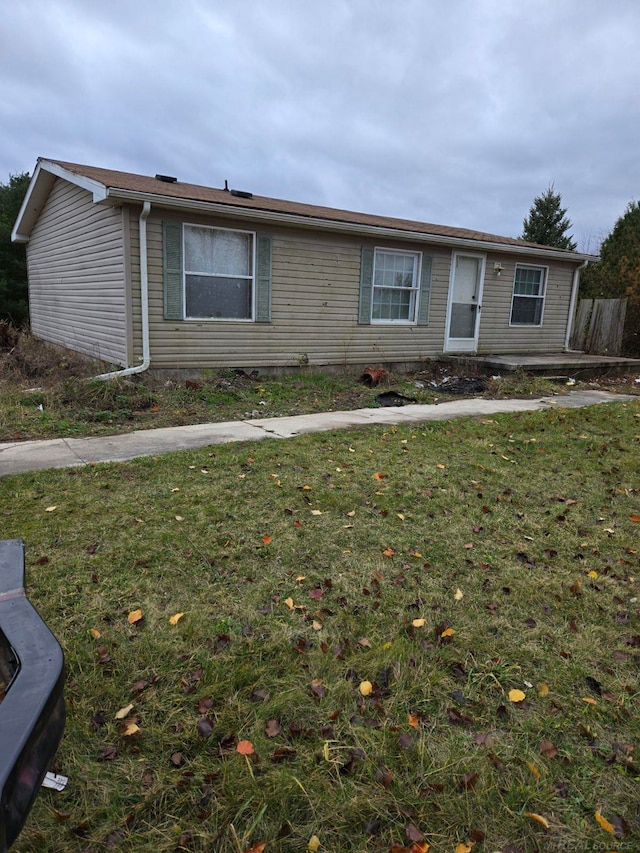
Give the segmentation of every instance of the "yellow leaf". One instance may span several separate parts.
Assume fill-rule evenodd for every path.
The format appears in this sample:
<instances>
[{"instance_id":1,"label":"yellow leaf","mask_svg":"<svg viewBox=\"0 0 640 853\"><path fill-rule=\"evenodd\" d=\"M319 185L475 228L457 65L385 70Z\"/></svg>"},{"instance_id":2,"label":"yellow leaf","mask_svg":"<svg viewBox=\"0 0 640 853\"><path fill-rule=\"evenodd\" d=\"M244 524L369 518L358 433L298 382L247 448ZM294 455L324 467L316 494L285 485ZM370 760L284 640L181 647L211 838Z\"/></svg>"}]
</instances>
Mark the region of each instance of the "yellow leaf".
<instances>
[{"instance_id":1,"label":"yellow leaf","mask_svg":"<svg viewBox=\"0 0 640 853\"><path fill-rule=\"evenodd\" d=\"M602 829L612 834L615 834L615 827L607 820L603 817L599 811L595 811L595 819Z\"/></svg>"},{"instance_id":2,"label":"yellow leaf","mask_svg":"<svg viewBox=\"0 0 640 853\"><path fill-rule=\"evenodd\" d=\"M373 686L371 682L367 680L363 680L360 684L359 688L361 695L366 696L370 695L373 689Z\"/></svg>"},{"instance_id":3,"label":"yellow leaf","mask_svg":"<svg viewBox=\"0 0 640 853\"><path fill-rule=\"evenodd\" d=\"M175 515L175 520L179 522L180 522L184 521L184 517L183 517L179 515Z\"/></svg>"},{"instance_id":4,"label":"yellow leaf","mask_svg":"<svg viewBox=\"0 0 640 853\"><path fill-rule=\"evenodd\" d=\"M308 842L308 849L309 853L316 853L320 847L321 842L318 836L314 834L310 838Z\"/></svg>"},{"instance_id":5,"label":"yellow leaf","mask_svg":"<svg viewBox=\"0 0 640 853\"><path fill-rule=\"evenodd\" d=\"M455 853L470 853L475 843L475 842L471 841L464 843L458 843L455 849Z\"/></svg>"},{"instance_id":6,"label":"yellow leaf","mask_svg":"<svg viewBox=\"0 0 640 853\"><path fill-rule=\"evenodd\" d=\"M458 588L454 594L454 598L456 601L460 601L463 597L463 592Z\"/></svg>"},{"instance_id":7,"label":"yellow leaf","mask_svg":"<svg viewBox=\"0 0 640 853\"><path fill-rule=\"evenodd\" d=\"M294 610L295 606L292 598L290 597L286 599L285 598L284 602L289 608L290 610Z\"/></svg>"},{"instance_id":8,"label":"yellow leaf","mask_svg":"<svg viewBox=\"0 0 640 853\"><path fill-rule=\"evenodd\" d=\"M417 728L419 727L419 720L418 716L414 713L408 713L407 716L408 720L408 724L412 727Z\"/></svg>"},{"instance_id":9,"label":"yellow leaf","mask_svg":"<svg viewBox=\"0 0 640 853\"><path fill-rule=\"evenodd\" d=\"M45 511L49 513L54 511L58 508L56 507L58 506L54 505L46 508Z\"/></svg>"},{"instance_id":10,"label":"yellow leaf","mask_svg":"<svg viewBox=\"0 0 640 853\"><path fill-rule=\"evenodd\" d=\"M184 612L180 612L173 615L169 618L169 623L172 625L176 625L179 621L184 615Z\"/></svg>"},{"instance_id":11,"label":"yellow leaf","mask_svg":"<svg viewBox=\"0 0 640 853\"><path fill-rule=\"evenodd\" d=\"M455 630L451 628L445 628L447 629L443 630L440 636L443 638L449 637L454 635L455 634Z\"/></svg>"},{"instance_id":12,"label":"yellow leaf","mask_svg":"<svg viewBox=\"0 0 640 853\"><path fill-rule=\"evenodd\" d=\"M438 464L435 466L439 469L443 470L447 467L443 464Z\"/></svg>"},{"instance_id":13,"label":"yellow leaf","mask_svg":"<svg viewBox=\"0 0 640 853\"><path fill-rule=\"evenodd\" d=\"M404 514L400 513L397 513L397 517L404 522L405 518Z\"/></svg>"},{"instance_id":14,"label":"yellow leaf","mask_svg":"<svg viewBox=\"0 0 640 853\"><path fill-rule=\"evenodd\" d=\"M509 691L508 697L511 702L516 703L523 701L527 695L521 690L517 689L513 689Z\"/></svg>"},{"instance_id":15,"label":"yellow leaf","mask_svg":"<svg viewBox=\"0 0 640 853\"><path fill-rule=\"evenodd\" d=\"M414 627L418 627L416 628L422 627L426 624L426 620L423 618L417 618L412 621L413 628Z\"/></svg>"},{"instance_id":16,"label":"yellow leaf","mask_svg":"<svg viewBox=\"0 0 640 853\"><path fill-rule=\"evenodd\" d=\"M176 487L174 488L172 488L171 491L173 493L179 492L180 490L180 488Z\"/></svg>"},{"instance_id":17,"label":"yellow leaf","mask_svg":"<svg viewBox=\"0 0 640 853\"><path fill-rule=\"evenodd\" d=\"M306 579L306 576L300 575L295 578L296 582L300 583Z\"/></svg>"},{"instance_id":18,"label":"yellow leaf","mask_svg":"<svg viewBox=\"0 0 640 853\"><path fill-rule=\"evenodd\" d=\"M311 486L306 484L302 486L303 491L304 490L311 490Z\"/></svg>"},{"instance_id":19,"label":"yellow leaf","mask_svg":"<svg viewBox=\"0 0 640 853\"><path fill-rule=\"evenodd\" d=\"M312 623L312 627L314 631L319 631L323 628L322 623L316 620L315 619Z\"/></svg>"},{"instance_id":20,"label":"yellow leaf","mask_svg":"<svg viewBox=\"0 0 640 853\"><path fill-rule=\"evenodd\" d=\"M131 736L139 731L139 727L135 722L131 722L127 724L122 732L123 736Z\"/></svg>"},{"instance_id":21,"label":"yellow leaf","mask_svg":"<svg viewBox=\"0 0 640 853\"><path fill-rule=\"evenodd\" d=\"M538 688L538 692L541 697L545 697L549 695L550 690L547 684L545 683L541 683Z\"/></svg>"},{"instance_id":22,"label":"yellow leaf","mask_svg":"<svg viewBox=\"0 0 640 853\"><path fill-rule=\"evenodd\" d=\"M582 697L582 701L588 704L595 706L597 706L597 701L590 697Z\"/></svg>"},{"instance_id":23,"label":"yellow leaf","mask_svg":"<svg viewBox=\"0 0 640 853\"><path fill-rule=\"evenodd\" d=\"M134 706L132 702L130 704L120 709L115 715L115 719L121 720L128 716Z\"/></svg>"},{"instance_id":24,"label":"yellow leaf","mask_svg":"<svg viewBox=\"0 0 640 853\"><path fill-rule=\"evenodd\" d=\"M95 639L101 638L101 634L97 629L93 628L90 630L91 636Z\"/></svg>"},{"instance_id":25,"label":"yellow leaf","mask_svg":"<svg viewBox=\"0 0 640 853\"><path fill-rule=\"evenodd\" d=\"M538 823L545 828L548 829L550 825L547 819L541 815L534 813L529 812L525 812L525 816L529 817L532 820Z\"/></svg>"},{"instance_id":26,"label":"yellow leaf","mask_svg":"<svg viewBox=\"0 0 640 853\"><path fill-rule=\"evenodd\" d=\"M536 779L537 780L541 779L541 775L535 764L531 762L526 762L527 766Z\"/></svg>"},{"instance_id":27,"label":"yellow leaf","mask_svg":"<svg viewBox=\"0 0 640 853\"><path fill-rule=\"evenodd\" d=\"M128 620L129 624L135 624L141 620L143 616L143 612L141 609L137 609L132 611L128 614Z\"/></svg>"},{"instance_id":28,"label":"yellow leaf","mask_svg":"<svg viewBox=\"0 0 640 853\"><path fill-rule=\"evenodd\" d=\"M354 509L353 511L349 511L346 515L351 518L355 516L356 515L356 511Z\"/></svg>"},{"instance_id":29,"label":"yellow leaf","mask_svg":"<svg viewBox=\"0 0 640 853\"><path fill-rule=\"evenodd\" d=\"M594 570L592 570L588 572L588 577L595 579L598 577L598 573Z\"/></svg>"},{"instance_id":30,"label":"yellow leaf","mask_svg":"<svg viewBox=\"0 0 640 853\"><path fill-rule=\"evenodd\" d=\"M322 514L322 511L318 509L312 509L311 512L312 515L318 516Z\"/></svg>"}]
</instances>

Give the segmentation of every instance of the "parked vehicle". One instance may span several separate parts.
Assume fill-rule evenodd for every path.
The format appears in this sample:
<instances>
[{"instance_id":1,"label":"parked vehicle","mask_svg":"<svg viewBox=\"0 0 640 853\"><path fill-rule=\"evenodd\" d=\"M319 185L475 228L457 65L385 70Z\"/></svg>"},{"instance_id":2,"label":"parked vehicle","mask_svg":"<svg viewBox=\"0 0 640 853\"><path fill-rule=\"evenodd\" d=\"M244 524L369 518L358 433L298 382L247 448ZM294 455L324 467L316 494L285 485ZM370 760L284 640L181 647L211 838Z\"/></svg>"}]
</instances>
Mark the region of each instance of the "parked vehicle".
<instances>
[{"instance_id":1,"label":"parked vehicle","mask_svg":"<svg viewBox=\"0 0 640 853\"><path fill-rule=\"evenodd\" d=\"M24 544L18 539L0 541L0 853L5 853L17 838L24 824L62 737L65 723L64 685L64 658L59 644L25 594Z\"/></svg>"}]
</instances>

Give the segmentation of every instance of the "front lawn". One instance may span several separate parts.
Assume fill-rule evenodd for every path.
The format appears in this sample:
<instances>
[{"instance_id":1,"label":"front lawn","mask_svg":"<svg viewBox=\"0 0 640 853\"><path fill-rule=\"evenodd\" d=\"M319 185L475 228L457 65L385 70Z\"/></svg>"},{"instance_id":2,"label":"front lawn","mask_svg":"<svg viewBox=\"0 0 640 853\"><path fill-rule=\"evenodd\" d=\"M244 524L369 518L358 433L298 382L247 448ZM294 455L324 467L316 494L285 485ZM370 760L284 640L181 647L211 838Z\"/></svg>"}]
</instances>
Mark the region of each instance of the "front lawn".
<instances>
[{"instance_id":1,"label":"front lawn","mask_svg":"<svg viewBox=\"0 0 640 853\"><path fill-rule=\"evenodd\" d=\"M459 851L631 851L640 849L638 677L640 658L640 404L635 402L384 429L380 427L200 450L118 464L0 478L1 537L25 539L30 598L60 640L66 654L68 725L54 768L70 778L64 793L42 790L16 851L253 852Z\"/></svg>"}]
</instances>

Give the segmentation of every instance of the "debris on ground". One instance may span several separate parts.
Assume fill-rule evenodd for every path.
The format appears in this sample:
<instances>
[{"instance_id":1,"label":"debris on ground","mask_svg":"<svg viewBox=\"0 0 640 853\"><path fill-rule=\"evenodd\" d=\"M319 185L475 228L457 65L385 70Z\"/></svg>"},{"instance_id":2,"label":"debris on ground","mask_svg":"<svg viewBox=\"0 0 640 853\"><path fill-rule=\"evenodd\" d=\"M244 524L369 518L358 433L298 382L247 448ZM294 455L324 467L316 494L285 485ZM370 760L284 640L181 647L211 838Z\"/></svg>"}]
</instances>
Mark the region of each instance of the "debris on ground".
<instances>
[{"instance_id":1,"label":"debris on ground","mask_svg":"<svg viewBox=\"0 0 640 853\"><path fill-rule=\"evenodd\" d=\"M357 381L369 387L376 387L382 380L387 378L388 374L387 370L381 367L376 368L368 367L364 369L364 371Z\"/></svg>"},{"instance_id":2,"label":"debris on ground","mask_svg":"<svg viewBox=\"0 0 640 853\"><path fill-rule=\"evenodd\" d=\"M384 407L403 406L416 403L418 399L408 397L394 390L390 390L376 395L375 399L379 405Z\"/></svg>"},{"instance_id":3,"label":"debris on ground","mask_svg":"<svg viewBox=\"0 0 640 853\"><path fill-rule=\"evenodd\" d=\"M430 387L443 393L454 395L465 395L481 393L487 390L488 384L487 379L480 377L465 377L449 376L438 382L433 381L429 383Z\"/></svg>"}]
</instances>

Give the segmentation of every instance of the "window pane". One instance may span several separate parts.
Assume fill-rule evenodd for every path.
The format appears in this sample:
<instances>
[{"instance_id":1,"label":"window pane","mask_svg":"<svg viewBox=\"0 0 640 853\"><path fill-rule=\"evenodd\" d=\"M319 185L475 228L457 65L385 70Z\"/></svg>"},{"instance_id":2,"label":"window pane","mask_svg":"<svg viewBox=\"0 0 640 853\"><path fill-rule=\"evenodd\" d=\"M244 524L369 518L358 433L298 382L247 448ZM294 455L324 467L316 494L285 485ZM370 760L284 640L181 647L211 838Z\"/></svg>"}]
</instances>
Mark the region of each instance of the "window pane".
<instances>
[{"instance_id":1,"label":"window pane","mask_svg":"<svg viewBox=\"0 0 640 853\"><path fill-rule=\"evenodd\" d=\"M374 288L372 318L375 320L413 320L414 308L414 293L410 290L399 290L395 288Z\"/></svg>"},{"instance_id":2,"label":"window pane","mask_svg":"<svg viewBox=\"0 0 640 853\"><path fill-rule=\"evenodd\" d=\"M251 319L251 281L246 279L239 279L207 276L187 275L185 291L186 301L186 317L193 318L244 319Z\"/></svg>"},{"instance_id":3,"label":"window pane","mask_svg":"<svg viewBox=\"0 0 640 853\"><path fill-rule=\"evenodd\" d=\"M511 323L517 325L541 325L543 299L523 296L514 296L512 310Z\"/></svg>"},{"instance_id":4,"label":"window pane","mask_svg":"<svg viewBox=\"0 0 640 853\"><path fill-rule=\"evenodd\" d=\"M449 337L454 338L474 338L475 334L476 317L477 305L470 303L452 303Z\"/></svg>"},{"instance_id":5,"label":"window pane","mask_svg":"<svg viewBox=\"0 0 640 853\"><path fill-rule=\"evenodd\" d=\"M543 269L525 268L518 267L516 270L514 288L514 293L518 295L526 295L537 296L542 295Z\"/></svg>"},{"instance_id":6,"label":"window pane","mask_svg":"<svg viewBox=\"0 0 640 853\"><path fill-rule=\"evenodd\" d=\"M189 272L198 272L232 276L251 276L252 235L238 232L220 230L207 227L185 226L185 269Z\"/></svg>"}]
</instances>

